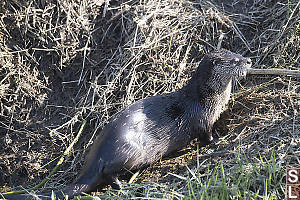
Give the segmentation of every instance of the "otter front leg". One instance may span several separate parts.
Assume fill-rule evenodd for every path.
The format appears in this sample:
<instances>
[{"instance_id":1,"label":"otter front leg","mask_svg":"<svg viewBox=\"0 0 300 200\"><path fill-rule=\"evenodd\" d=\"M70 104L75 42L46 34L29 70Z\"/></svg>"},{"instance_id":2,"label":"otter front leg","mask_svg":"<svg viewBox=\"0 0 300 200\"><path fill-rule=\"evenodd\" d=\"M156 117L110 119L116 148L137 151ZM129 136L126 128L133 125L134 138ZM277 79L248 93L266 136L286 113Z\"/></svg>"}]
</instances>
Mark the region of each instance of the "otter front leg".
<instances>
[{"instance_id":1,"label":"otter front leg","mask_svg":"<svg viewBox=\"0 0 300 200\"><path fill-rule=\"evenodd\" d=\"M199 141L201 146L209 145L209 144L213 143L215 139L213 138L212 134L212 130L208 130L208 131L203 132L197 137Z\"/></svg>"},{"instance_id":2,"label":"otter front leg","mask_svg":"<svg viewBox=\"0 0 300 200\"><path fill-rule=\"evenodd\" d=\"M218 142L220 137L220 136L215 128L212 132L212 135L213 139L211 143L214 144Z\"/></svg>"},{"instance_id":3,"label":"otter front leg","mask_svg":"<svg viewBox=\"0 0 300 200\"><path fill-rule=\"evenodd\" d=\"M201 146L207 145L212 143L213 139L212 132L212 126L207 122L209 121L205 120L203 116L199 116L200 120L198 121L199 120L192 121L191 127L191 131L193 136L198 139Z\"/></svg>"},{"instance_id":4,"label":"otter front leg","mask_svg":"<svg viewBox=\"0 0 300 200\"><path fill-rule=\"evenodd\" d=\"M200 144L203 146L211 144L216 144L219 140L220 137L216 130L215 129L211 131L205 133L204 135L208 135L205 137L200 137L202 138L198 137L199 141L200 139Z\"/></svg>"}]
</instances>

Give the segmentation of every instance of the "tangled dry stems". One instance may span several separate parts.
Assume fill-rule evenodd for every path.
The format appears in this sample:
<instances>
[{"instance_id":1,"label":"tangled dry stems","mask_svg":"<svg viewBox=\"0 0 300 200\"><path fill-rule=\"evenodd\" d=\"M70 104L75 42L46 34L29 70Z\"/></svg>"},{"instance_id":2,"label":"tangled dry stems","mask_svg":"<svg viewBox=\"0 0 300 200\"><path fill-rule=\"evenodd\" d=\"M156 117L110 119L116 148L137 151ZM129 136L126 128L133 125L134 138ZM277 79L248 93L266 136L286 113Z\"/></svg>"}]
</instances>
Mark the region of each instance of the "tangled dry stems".
<instances>
[{"instance_id":1,"label":"tangled dry stems","mask_svg":"<svg viewBox=\"0 0 300 200\"><path fill-rule=\"evenodd\" d=\"M150 96L174 91L184 85L204 54L219 46L251 57L255 67L262 65L266 68L299 69L300 29L299 3L295 1L278 1L270 3L265 1L255 1L251 4L240 1L220 3L216 1L194 1L166 0L128 1L122 2L116 1L60 0L22 1L15 0L0 2L0 11L2 15L0 21L0 102L0 130L1 138L0 181L4 190L20 185L34 184L47 174L55 164L55 160L73 139L79 121L84 118L89 120L89 126L82 140L63 169L46 187L59 188L73 180L82 165L85 153L100 129L104 126L115 113L136 100ZM216 126L224 140L215 151L226 151L234 153L240 139L250 155L256 157L258 152L268 155L273 148L277 153L277 161L299 165L294 156L299 154L299 133L300 87L297 79L287 77L251 76L243 83L243 87L234 94L227 111L223 115ZM182 166L195 158L188 153L182 157L156 164L140 179L153 180L153 174L160 174L159 182L170 170L170 166L176 172L180 171ZM20 179L23 174L26 178Z\"/></svg>"}]
</instances>

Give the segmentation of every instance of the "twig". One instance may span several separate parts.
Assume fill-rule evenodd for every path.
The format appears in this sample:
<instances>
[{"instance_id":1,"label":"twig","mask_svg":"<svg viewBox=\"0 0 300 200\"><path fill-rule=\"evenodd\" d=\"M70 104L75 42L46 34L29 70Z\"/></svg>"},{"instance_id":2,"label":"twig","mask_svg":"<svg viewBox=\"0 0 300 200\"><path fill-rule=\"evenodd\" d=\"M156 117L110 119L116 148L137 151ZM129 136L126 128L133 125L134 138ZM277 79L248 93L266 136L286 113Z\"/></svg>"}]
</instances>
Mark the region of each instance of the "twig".
<instances>
[{"instance_id":1,"label":"twig","mask_svg":"<svg viewBox=\"0 0 300 200\"><path fill-rule=\"evenodd\" d=\"M49 181L52 176L56 173L64 161L66 157L68 157L69 154L73 147L77 142L79 140L80 136L83 131L84 128L86 124L86 121L84 120L78 132L78 133L71 144L69 146L64 152L63 154L56 165L45 179L43 179L40 183L33 187L27 190L20 190L7 192L2 194L6 195L15 194L23 194L31 191L36 190L40 188Z\"/></svg>"},{"instance_id":2,"label":"twig","mask_svg":"<svg viewBox=\"0 0 300 200\"><path fill-rule=\"evenodd\" d=\"M300 4L300 2L299 0L297 4L291 13L286 23L286 24L281 27L282 31L281 30L278 34L278 36L271 45L271 47L269 47L267 52L265 54L261 61L262 62L269 54L274 48L274 46L278 45L278 44L281 40L281 38L287 29L288 25L290 22L290 21L294 15L295 12L298 8Z\"/></svg>"},{"instance_id":3,"label":"twig","mask_svg":"<svg viewBox=\"0 0 300 200\"><path fill-rule=\"evenodd\" d=\"M248 70L248 73L251 74L255 74L272 75L284 75L291 76L300 77L300 71L298 70L294 70L278 69L274 68L270 69L252 69L252 68Z\"/></svg>"},{"instance_id":4,"label":"twig","mask_svg":"<svg viewBox=\"0 0 300 200\"><path fill-rule=\"evenodd\" d=\"M253 52L251 49L250 45L245 37L239 29L237 25L233 22L232 25L233 25L232 27L235 32L240 38L245 45L252 54Z\"/></svg>"}]
</instances>

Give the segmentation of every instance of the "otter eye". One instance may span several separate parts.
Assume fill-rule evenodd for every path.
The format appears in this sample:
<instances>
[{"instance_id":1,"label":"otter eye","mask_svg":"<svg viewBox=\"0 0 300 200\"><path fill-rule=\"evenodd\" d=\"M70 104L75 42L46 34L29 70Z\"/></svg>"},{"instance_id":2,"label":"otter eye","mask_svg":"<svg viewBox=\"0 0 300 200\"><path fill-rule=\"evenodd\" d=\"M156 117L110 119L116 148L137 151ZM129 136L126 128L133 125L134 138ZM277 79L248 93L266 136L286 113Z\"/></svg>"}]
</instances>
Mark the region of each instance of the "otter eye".
<instances>
[{"instance_id":1,"label":"otter eye","mask_svg":"<svg viewBox=\"0 0 300 200\"><path fill-rule=\"evenodd\" d=\"M241 60L237 58L234 58L234 62L237 63Z\"/></svg>"},{"instance_id":2,"label":"otter eye","mask_svg":"<svg viewBox=\"0 0 300 200\"><path fill-rule=\"evenodd\" d=\"M236 58L233 58L230 62L231 65L237 65L239 63L240 59Z\"/></svg>"},{"instance_id":3,"label":"otter eye","mask_svg":"<svg viewBox=\"0 0 300 200\"><path fill-rule=\"evenodd\" d=\"M249 65L253 64L252 63L251 59L249 58L248 57L246 63Z\"/></svg>"}]
</instances>

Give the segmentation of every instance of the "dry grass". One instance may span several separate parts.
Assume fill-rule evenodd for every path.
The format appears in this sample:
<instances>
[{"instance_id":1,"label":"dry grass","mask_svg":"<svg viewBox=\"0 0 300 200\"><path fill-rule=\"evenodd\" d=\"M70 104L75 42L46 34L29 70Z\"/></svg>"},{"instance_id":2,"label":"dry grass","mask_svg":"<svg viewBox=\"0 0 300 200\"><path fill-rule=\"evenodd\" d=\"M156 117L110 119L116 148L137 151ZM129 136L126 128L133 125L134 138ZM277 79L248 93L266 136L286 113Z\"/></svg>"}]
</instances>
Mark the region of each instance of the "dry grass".
<instances>
[{"instance_id":1,"label":"dry grass","mask_svg":"<svg viewBox=\"0 0 300 200\"><path fill-rule=\"evenodd\" d=\"M55 161L73 139L80 120L88 119L89 125L71 157L60 172L47 184L46 188L57 189L72 181L78 173L83 162L85 153L100 129L104 126L115 113L135 101L149 96L173 91L183 86L205 53L220 45L225 48L252 58L255 67L293 69L299 69L300 56L300 26L299 3L295 1L257 1L245 3L244 1L183 1L177 0L111 1L108 5L107 1L47 0L33 1L9 0L0 2L0 103L0 154L0 191L8 190L20 185L25 186L36 184L54 167ZM242 85L241 89L235 92L226 112L222 116L216 126L222 138L218 146L200 149L200 157L204 170L215 166L220 161L229 164L224 166L224 170L229 173L241 144L246 156L256 163L261 155L268 157L275 151L275 161L283 166L288 165L299 166L300 142L299 132L300 116L300 88L299 79L287 77L261 76L250 76ZM195 145L191 145L181 156L155 164L141 175L137 181L150 180L162 183L177 182L181 180L167 173L186 175L190 173L185 166L194 166L197 155Z\"/></svg>"}]
</instances>

